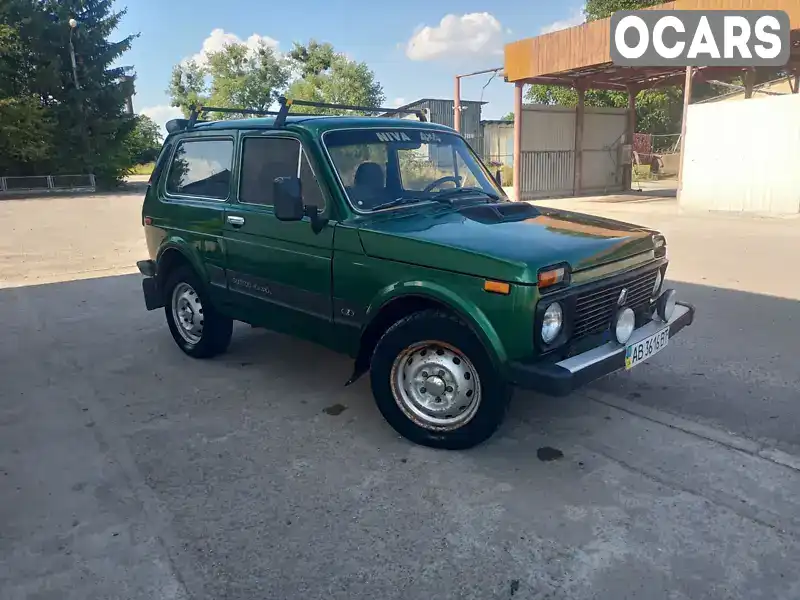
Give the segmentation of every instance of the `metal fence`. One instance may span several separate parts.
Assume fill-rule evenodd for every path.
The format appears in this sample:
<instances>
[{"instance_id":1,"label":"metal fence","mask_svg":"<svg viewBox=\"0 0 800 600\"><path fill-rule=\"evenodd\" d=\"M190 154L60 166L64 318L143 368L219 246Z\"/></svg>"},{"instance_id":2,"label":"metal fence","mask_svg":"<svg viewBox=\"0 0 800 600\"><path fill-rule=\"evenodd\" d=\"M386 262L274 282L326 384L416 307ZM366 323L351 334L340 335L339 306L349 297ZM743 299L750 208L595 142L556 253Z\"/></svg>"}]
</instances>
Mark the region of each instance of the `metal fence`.
<instances>
[{"instance_id":1,"label":"metal fence","mask_svg":"<svg viewBox=\"0 0 800 600\"><path fill-rule=\"evenodd\" d=\"M18 176L0 177L0 194L5 193L7 194L29 192L88 191L92 192L96 190L96 180L93 174L87 175L60 175L30 176L22 177Z\"/></svg>"}]
</instances>

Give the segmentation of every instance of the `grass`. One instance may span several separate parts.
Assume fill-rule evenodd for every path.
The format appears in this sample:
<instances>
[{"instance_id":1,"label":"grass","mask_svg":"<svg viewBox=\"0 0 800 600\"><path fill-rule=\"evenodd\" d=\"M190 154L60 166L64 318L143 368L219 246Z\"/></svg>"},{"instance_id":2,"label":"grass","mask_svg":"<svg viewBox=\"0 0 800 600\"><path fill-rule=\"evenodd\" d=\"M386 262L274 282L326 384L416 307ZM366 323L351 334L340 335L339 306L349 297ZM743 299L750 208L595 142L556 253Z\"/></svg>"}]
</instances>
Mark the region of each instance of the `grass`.
<instances>
[{"instance_id":1,"label":"grass","mask_svg":"<svg viewBox=\"0 0 800 600\"><path fill-rule=\"evenodd\" d=\"M145 164L135 165L130 173L133 175L150 175L154 169L155 163L147 163Z\"/></svg>"}]
</instances>

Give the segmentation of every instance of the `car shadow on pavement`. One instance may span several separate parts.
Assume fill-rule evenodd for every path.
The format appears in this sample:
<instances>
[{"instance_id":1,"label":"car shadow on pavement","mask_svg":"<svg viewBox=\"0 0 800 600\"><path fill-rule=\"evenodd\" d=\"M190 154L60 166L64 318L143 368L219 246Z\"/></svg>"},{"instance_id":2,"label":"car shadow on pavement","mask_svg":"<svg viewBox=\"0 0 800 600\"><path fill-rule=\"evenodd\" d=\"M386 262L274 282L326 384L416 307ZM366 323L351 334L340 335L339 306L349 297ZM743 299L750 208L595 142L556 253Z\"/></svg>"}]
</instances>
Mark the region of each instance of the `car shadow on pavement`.
<instances>
[{"instance_id":1,"label":"car shadow on pavement","mask_svg":"<svg viewBox=\"0 0 800 600\"><path fill-rule=\"evenodd\" d=\"M303 341L237 323L229 353L210 361L192 361L179 352L168 333L162 311L145 312L138 274L0 290L0 315L7 333L4 353L17 344L20 350L50 348L65 344L74 350L72 361L85 369L99 369L116 358L100 351L120 336L133 373L137 369L180 380L180 374L223 382L228 391L247 385L245 397L274 395L269 403L286 402L286 410L296 405L292 397L316 411L345 401L353 405L345 416L356 414L374 424L381 419L372 404L367 375L350 388L343 387L353 365L350 359ZM667 349L629 373L617 373L590 385L587 389L611 394L658 409L699 418L755 438L767 438L800 447L800 407L796 403L800 380L796 357L800 335L800 301L691 284L677 283L680 298L697 306L696 322L671 340ZM544 424L558 418L570 399L553 399L518 390L509 419ZM47 361L27 364L33 382L44 377ZM69 385L70 371L47 373ZM116 385L130 386L133 382L116 382L108 375L109 394ZM17 363L20 355L13 353L4 360L6 365Z\"/></svg>"},{"instance_id":2,"label":"car shadow on pavement","mask_svg":"<svg viewBox=\"0 0 800 600\"><path fill-rule=\"evenodd\" d=\"M45 590L57 572L60 586L84 600L113 597L119 589L129 590L128 600L154 597L171 585L184 586L188 598L331 597L313 590L345 589L349 598L476 597L567 597L573 600L637 597L652 599L714 597L735 570L738 582L724 596L789 598L799 579L792 561L800 545L779 531L800 531L796 518L800 481L776 466L614 409L581 393L557 400L519 392L505 426L486 444L468 452L438 452L409 444L386 425L371 400L367 377L345 389L352 361L308 343L238 324L228 353L211 361L190 360L175 347L161 311L145 312L138 274L0 290L0 386L0 520L11 525L0 539L13 598ZM679 296L698 306L697 320L656 357L630 373L614 375L589 387L647 405L792 440L796 434L798 301L678 283Z\"/></svg>"}]
</instances>

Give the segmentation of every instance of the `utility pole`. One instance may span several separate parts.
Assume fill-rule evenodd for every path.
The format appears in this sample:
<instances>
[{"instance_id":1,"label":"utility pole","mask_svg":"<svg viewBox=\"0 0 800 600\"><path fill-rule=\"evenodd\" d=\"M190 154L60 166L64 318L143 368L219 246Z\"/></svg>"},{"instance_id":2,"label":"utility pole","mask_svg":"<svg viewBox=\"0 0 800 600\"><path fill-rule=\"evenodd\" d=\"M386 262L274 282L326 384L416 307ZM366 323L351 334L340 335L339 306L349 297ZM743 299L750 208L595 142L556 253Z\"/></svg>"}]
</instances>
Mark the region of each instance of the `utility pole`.
<instances>
[{"instance_id":1,"label":"utility pole","mask_svg":"<svg viewBox=\"0 0 800 600\"><path fill-rule=\"evenodd\" d=\"M73 33L78 24L78 22L74 18L70 18L68 22L70 28L69 43L69 49L70 53L71 63L73 74L73 78L76 89L80 89L80 85L78 79L76 61L75 52L72 37L73 37Z\"/></svg>"},{"instance_id":2,"label":"utility pole","mask_svg":"<svg viewBox=\"0 0 800 600\"><path fill-rule=\"evenodd\" d=\"M483 74L494 73L502 70L502 67L491 69L487 69L455 76L454 105L454 128L456 132L461 132L461 121L460 90L461 78Z\"/></svg>"}]
</instances>

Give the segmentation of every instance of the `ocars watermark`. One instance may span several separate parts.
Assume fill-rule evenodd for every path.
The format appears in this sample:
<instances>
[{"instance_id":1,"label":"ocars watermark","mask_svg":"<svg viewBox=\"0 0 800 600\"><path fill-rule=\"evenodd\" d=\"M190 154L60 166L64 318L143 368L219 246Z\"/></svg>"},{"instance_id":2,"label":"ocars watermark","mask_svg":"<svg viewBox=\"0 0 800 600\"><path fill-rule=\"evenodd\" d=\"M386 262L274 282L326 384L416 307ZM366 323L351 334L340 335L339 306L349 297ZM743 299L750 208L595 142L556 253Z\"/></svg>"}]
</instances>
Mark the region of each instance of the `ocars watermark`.
<instances>
[{"instance_id":1,"label":"ocars watermark","mask_svg":"<svg viewBox=\"0 0 800 600\"><path fill-rule=\"evenodd\" d=\"M759 11L745 10L720 10L708 11L686 10L640 10L615 12L611 18L611 56L614 63L621 66L736 66L748 67L769 66L784 66L790 58L790 19L786 12L778 10Z\"/></svg>"}]
</instances>

